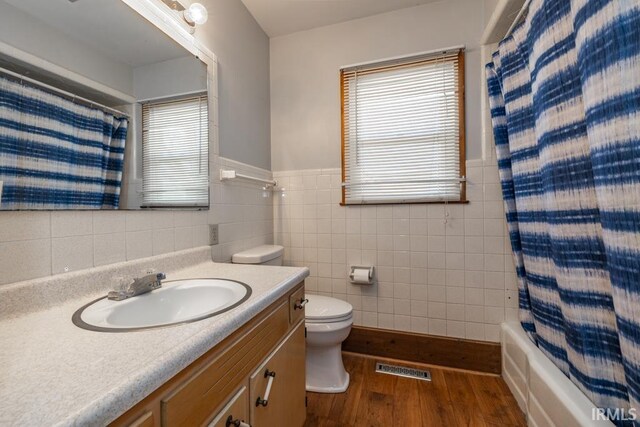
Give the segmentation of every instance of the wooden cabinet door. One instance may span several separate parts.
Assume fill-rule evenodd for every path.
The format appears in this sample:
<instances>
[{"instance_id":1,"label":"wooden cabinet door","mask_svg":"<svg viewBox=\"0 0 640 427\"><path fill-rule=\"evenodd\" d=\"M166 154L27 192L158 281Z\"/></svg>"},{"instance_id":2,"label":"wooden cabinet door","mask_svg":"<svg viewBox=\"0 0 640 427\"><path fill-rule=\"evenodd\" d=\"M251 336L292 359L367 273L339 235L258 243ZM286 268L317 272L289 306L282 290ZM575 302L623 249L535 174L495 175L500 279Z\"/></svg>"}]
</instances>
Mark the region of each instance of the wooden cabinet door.
<instances>
[{"instance_id":1,"label":"wooden cabinet door","mask_svg":"<svg viewBox=\"0 0 640 427\"><path fill-rule=\"evenodd\" d=\"M211 419L215 410L224 404L239 385L243 384L259 363L270 355L269 351L280 342L289 329L288 304L283 302L265 319L259 323L237 341L203 366L180 385L167 395L163 396L161 401L162 421L162 427L189 426L199 426Z\"/></svg>"},{"instance_id":2,"label":"wooden cabinet door","mask_svg":"<svg viewBox=\"0 0 640 427\"><path fill-rule=\"evenodd\" d=\"M244 385L232 398L226 406L222 409L208 426L209 427L229 427L240 421L248 424L249 418L248 393L247 389Z\"/></svg>"},{"instance_id":3,"label":"wooden cabinet door","mask_svg":"<svg viewBox=\"0 0 640 427\"><path fill-rule=\"evenodd\" d=\"M249 403L251 410L251 427L302 427L306 418L305 395L305 347L304 322L301 322L281 344L268 356L266 360L250 377L250 396ZM270 379L271 385L269 395L266 395Z\"/></svg>"},{"instance_id":4,"label":"wooden cabinet door","mask_svg":"<svg viewBox=\"0 0 640 427\"><path fill-rule=\"evenodd\" d=\"M289 312L290 324L293 325L299 321L305 318L305 312L304 305L309 301L305 299L305 288L303 287L298 290L289 296Z\"/></svg>"},{"instance_id":5,"label":"wooden cabinet door","mask_svg":"<svg viewBox=\"0 0 640 427\"><path fill-rule=\"evenodd\" d=\"M156 425L154 419L154 415L152 411L147 411L142 415L131 423L129 427L153 427Z\"/></svg>"}]
</instances>

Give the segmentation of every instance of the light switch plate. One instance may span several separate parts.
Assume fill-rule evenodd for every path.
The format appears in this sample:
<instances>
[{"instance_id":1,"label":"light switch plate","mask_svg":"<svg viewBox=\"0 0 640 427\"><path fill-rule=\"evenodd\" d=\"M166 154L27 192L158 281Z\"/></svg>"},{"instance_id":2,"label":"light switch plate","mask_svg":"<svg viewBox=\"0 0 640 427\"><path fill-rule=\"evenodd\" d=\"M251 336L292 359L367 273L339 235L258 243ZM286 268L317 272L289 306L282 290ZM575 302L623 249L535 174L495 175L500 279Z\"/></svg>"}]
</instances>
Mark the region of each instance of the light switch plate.
<instances>
[{"instance_id":1,"label":"light switch plate","mask_svg":"<svg viewBox=\"0 0 640 427\"><path fill-rule=\"evenodd\" d=\"M219 241L218 230L218 224L210 224L209 227L209 245L213 246L214 245L218 245Z\"/></svg>"}]
</instances>

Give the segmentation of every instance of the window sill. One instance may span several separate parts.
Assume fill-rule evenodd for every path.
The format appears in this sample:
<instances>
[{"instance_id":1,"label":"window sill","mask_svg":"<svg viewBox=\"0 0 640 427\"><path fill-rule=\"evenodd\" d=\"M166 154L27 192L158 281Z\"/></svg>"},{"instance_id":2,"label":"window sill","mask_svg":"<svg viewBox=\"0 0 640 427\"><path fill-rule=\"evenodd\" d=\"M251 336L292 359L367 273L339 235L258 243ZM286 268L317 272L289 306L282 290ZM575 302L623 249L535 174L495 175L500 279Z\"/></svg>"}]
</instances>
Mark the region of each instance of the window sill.
<instances>
[{"instance_id":1,"label":"window sill","mask_svg":"<svg viewBox=\"0 0 640 427\"><path fill-rule=\"evenodd\" d=\"M409 205L414 204L468 204L471 202L468 200L457 200L453 201L426 201L404 202L396 202L392 201L388 202L364 203L348 203L342 202L338 204L341 206L369 206L392 205L401 205L405 204Z\"/></svg>"}]
</instances>

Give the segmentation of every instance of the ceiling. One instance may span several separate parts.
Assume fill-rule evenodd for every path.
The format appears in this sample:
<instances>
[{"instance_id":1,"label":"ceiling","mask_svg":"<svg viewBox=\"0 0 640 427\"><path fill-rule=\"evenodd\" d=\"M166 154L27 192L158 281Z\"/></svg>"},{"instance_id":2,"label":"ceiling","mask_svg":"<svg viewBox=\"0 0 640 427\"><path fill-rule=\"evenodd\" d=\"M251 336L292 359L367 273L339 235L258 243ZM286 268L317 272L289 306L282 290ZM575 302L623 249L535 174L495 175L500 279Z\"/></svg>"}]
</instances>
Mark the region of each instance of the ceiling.
<instances>
[{"instance_id":1,"label":"ceiling","mask_svg":"<svg viewBox=\"0 0 640 427\"><path fill-rule=\"evenodd\" d=\"M273 37L356 19L405 8L433 2L441 0L241 0L268 36Z\"/></svg>"},{"instance_id":2,"label":"ceiling","mask_svg":"<svg viewBox=\"0 0 640 427\"><path fill-rule=\"evenodd\" d=\"M73 2L66 0L2 0L5 2L42 21L71 38L78 40L110 58L133 67L154 63L185 56L189 53L157 28L127 6L124 2L111 0L81 0Z\"/></svg>"}]
</instances>

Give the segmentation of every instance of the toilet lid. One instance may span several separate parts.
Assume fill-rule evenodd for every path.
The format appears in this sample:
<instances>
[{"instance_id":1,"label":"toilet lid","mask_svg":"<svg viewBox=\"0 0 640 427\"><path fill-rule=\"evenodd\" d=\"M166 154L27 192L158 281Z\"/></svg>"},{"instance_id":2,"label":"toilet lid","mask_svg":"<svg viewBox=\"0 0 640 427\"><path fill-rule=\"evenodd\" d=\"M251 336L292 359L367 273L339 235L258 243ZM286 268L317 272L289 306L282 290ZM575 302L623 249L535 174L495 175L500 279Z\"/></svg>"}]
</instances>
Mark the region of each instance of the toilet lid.
<instances>
[{"instance_id":1,"label":"toilet lid","mask_svg":"<svg viewBox=\"0 0 640 427\"><path fill-rule=\"evenodd\" d=\"M309 301L305 307L306 312L305 317L308 320L318 322L325 322L343 318L351 315L353 309L352 305L344 301L334 298L317 295L306 295L306 297Z\"/></svg>"},{"instance_id":2,"label":"toilet lid","mask_svg":"<svg viewBox=\"0 0 640 427\"><path fill-rule=\"evenodd\" d=\"M236 264L260 264L276 258L283 254L283 247L278 245L262 245L234 254L232 257L232 262Z\"/></svg>"}]
</instances>

